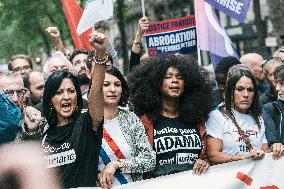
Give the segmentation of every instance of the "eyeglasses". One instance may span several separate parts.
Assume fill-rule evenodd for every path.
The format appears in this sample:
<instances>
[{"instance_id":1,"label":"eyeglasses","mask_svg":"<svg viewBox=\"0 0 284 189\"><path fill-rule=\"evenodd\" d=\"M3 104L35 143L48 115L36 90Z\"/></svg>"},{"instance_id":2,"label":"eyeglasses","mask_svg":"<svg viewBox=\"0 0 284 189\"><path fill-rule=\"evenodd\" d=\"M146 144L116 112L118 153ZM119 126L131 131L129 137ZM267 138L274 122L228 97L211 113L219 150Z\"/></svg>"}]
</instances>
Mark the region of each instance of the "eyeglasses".
<instances>
[{"instance_id":1,"label":"eyeglasses","mask_svg":"<svg viewBox=\"0 0 284 189\"><path fill-rule=\"evenodd\" d=\"M14 72L17 72L29 70L32 68L28 65L26 65L22 67L18 67L14 68Z\"/></svg>"},{"instance_id":2,"label":"eyeglasses","mask_svg":"<svg viewBox=\"0 0 284 189\"><path fill-rule=\"evenodd\" d=\"M19 90L3 90L4 94L5 94L11 97L16 93L17 97L24 97L24 96L27 91L26 89L21 89Z\"/></svg>"}]
</instances>

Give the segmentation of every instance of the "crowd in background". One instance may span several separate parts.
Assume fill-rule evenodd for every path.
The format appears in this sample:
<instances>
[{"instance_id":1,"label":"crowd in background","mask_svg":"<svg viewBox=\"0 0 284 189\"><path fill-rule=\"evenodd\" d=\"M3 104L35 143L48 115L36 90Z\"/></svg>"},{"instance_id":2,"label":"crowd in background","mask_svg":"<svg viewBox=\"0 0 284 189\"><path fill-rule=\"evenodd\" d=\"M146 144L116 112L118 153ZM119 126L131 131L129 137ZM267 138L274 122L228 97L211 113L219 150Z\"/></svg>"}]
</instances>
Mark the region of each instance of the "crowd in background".
<instances>
[{"instance_id":1,"label":"crowd in background","mask_svg":"<svg viewBox=\"0 0 284 189\"><path fill-rule=\"evenodd\" d=\"M8 72L0 73L0 143L1 147L0 160L0 184L6 188L14 188L20 185L27 186L30 182L36 186L53 183L53 188L94 187L108 188L137 181L190 170L199 175L206 171L213 165L246 159L259 160L267 153L272 152L273 159L279 159L284 152L284 127L283 122L284 114L284 49L281 48L275 52L272 58L265 60L258 53L249 53L242 56L239 60L233 57L223 57L215 69L217 87L213 88L208 78L208 73L189 56L178 53L167 57L148 57L143 54L142 42L144 33L149 27L148 17L142 17L138 23L137 33L131 49L129 74L125 76L119 71L117 53L105 34L99 30L90 35L89 42L97 50L91 51L76 49L70 54L66 54L58 28L50 27L45 30L53 40L58 50L46 60L42 72L33 71L33 63L29 56L20 54L13 56L8 63ZM29 167L34 168L35 175L27 177L25 173ZM31 141L41 146L41 150L33 144L24 144ZM23 163L19 158L27 158L27 164ZM37 175L44 181L36 180ZM14 157L8 161L9 155Z\"/></svg>"}]
</instances>

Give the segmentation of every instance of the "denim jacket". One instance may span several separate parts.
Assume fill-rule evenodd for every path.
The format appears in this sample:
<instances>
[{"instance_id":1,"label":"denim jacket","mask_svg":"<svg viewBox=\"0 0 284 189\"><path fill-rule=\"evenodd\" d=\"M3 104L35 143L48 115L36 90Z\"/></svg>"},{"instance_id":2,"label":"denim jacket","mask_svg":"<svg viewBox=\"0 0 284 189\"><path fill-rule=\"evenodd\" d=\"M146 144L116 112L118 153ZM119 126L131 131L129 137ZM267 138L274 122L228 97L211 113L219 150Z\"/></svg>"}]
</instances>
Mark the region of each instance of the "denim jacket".
<instances>
[{"instance_id":1,"label":"denim jacket","mask_svg":"<svg viewBox=\"0 0 284 189\"><path fill-rule=\"evenodd\" d=\"M14 140L16 136L16 132L20 119L21 116L21 112L19 108L10 100L8 96L1 92L0 93L0 144L1 144L13 141Z\"/></svg>"}]
</instances>

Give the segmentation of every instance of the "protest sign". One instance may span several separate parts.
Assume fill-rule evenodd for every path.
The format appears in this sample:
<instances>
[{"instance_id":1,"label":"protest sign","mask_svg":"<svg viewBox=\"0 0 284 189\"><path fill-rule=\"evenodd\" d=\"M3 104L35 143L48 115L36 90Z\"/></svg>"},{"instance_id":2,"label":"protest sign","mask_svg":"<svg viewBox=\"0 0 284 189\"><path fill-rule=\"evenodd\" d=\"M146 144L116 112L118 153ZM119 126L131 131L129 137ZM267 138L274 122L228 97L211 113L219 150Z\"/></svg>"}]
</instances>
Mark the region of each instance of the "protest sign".
<instances>
[{"instance_id":1,"label":"protest sign","mask_svg":"<svg viewBox=\"0 0 284 189\"><path fill-rule=\"evenodd\" d=\"M149 28L145 34L148 51L148 56L164 56L177 53L187 54L192 52L196 52L197 49L196 44L196 34L195 19L193 15L185 17L174 19L157 22L150 22Z\"/></svg>"},{"instance_id":2,"label":"protest sign","mask_svg":"<svg viewBox=\"0 0 284 189\"><path fill-rule=\"evenodd\" d=\"M241 22L244 22L245 19L247 14L250 3L250 0L206 0L208 3L220 11L224 12L227 15Z\"/></svg>"},{"instance_id":3,"label":"protest sign","mask_svg":"<svg viewBox=\"0 0 284 189\"><path fill-rule=\"evenodd\" d=\"M147 180L132 183L112 188L117 189L159 189L157 188L170 189L177 188L181 189L185 188L196 189L283 189L284 187L283 176L284 178L284 172L281 170L284 166L284 156L277 160L272 159L272 153L265 155L264 159L260 160L247 160L237 161L229 163L211 166L207 172L200 175L193 175L192 171L188 171Z\"/></svg>"}]
</instances>

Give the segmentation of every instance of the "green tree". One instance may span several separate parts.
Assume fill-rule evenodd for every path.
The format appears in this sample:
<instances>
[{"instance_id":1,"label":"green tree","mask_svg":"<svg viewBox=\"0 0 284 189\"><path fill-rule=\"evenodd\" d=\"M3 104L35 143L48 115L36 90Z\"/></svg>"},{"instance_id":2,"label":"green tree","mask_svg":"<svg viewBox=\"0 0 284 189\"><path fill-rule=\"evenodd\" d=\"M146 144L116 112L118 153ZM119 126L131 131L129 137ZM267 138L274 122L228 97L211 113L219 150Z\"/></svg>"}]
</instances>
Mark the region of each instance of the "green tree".
<instances>
[{"instance_id":1,"label":"green tree","mask_svg":"<svg viewBox=\"0 0 284 189\"><path fill-rule=\"evenodd\" d=\"M274 35L277 37L284 34L284 11L283 0L274 0L272 1L267 1L269 8L269 17L271 20L274 30ZM279 43L281 43L280 46L283 46L282 41Z\"/></svg>"},{"instance_id":2,"label":"green tree","mask_svg":"<svg viewBox=\"0 0 284 189\"><path fill-rule=\"evenodd\" d=\"M40 54L45 53L49 54L53 46L52 42L46 34L45 29L49 26L56 26L60 28L63 40L70 40L71 37L69 31L67 23L59 0L48 0L50 1L42 0L20 0L22 1L14 0L0 0L0 44L1 45L0 52L0 59L9 59L12 55L21 53L26 54L33 56Z\"/></svg>"}]
</instances>

